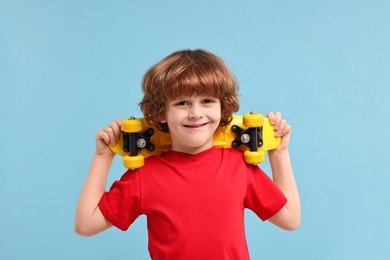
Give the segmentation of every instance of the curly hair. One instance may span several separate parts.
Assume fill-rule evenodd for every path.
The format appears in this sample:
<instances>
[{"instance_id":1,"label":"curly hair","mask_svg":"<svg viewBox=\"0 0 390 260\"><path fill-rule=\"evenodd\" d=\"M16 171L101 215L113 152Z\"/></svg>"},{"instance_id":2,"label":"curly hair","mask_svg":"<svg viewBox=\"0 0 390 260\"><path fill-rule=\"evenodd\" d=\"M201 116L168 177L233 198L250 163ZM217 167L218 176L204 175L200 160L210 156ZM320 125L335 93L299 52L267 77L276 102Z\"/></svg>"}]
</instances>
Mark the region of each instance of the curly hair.
<instances>
[{"instance_id":1,"label":"curly hair","mask_svg":"<svg viewBox=\"0 0 390 260\"><path fill-rule=\"evenodd\" d=\"M225 126L230 122L233 112L237 112L239 108L238 97L238 84L235 77L223 61L217 56L205 50L200 49L192 50L187 49L174 52L150 68L145 74L142 81L142 88L144 95L143 99L139 104L146 120L151 123L164 132L169 132L167 124L161 122L166 113L166 107L168 100L183 96L190 96L197 95L214 97L219 99L221 103L221 117L220 126Z\"/></svg>"}]
</instances>

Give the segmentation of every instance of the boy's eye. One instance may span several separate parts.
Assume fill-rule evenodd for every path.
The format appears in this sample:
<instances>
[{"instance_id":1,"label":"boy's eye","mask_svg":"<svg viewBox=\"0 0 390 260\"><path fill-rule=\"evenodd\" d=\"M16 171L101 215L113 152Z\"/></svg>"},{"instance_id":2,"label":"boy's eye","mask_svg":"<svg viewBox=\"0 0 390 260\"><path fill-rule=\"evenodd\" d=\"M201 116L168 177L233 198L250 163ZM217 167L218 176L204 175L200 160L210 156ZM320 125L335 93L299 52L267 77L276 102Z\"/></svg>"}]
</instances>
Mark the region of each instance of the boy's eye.
<instances>
[{"instance_id":1,"label":"boy's eye","mask_svg":"<svg viewBox=\"0 0 390 260\"><path fill-rule=\"evenodd\" d=\"M208 104L217 102L216 101L216 100L211 98L207 98L203 100L203 103Z\"/></svg>"},{"instance_id":2,"label":"boy's eye","mask_svg":"<svg viewBox=\"0 0 390 260\"><path fill-rule=\"evenodd\" d=\"M189 105L189 102L183 100L183 101L176 102L174 105L175 106L184 106Z\"/></svg>"}]
</instances>

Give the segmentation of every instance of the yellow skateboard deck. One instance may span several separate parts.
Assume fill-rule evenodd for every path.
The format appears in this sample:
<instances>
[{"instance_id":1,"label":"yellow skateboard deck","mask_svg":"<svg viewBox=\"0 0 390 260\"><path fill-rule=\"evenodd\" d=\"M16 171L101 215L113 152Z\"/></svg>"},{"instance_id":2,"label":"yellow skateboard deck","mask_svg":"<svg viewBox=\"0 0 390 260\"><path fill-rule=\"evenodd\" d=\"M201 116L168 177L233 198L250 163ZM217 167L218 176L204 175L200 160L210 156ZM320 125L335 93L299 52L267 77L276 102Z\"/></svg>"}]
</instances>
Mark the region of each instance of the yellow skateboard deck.
<instances>
[{"instance_id":1,"label":"yellow skateboard deck","mask_svg":"<svg viewBox=\"0 0 390 260\"><path fill-rule=\"evenodd\" d=\"M232 121L227 126L218 128L214 135L214 147L233 148L244 151L244 160L249 164L257 164L262 163L265 159L265 151L274 149L278 147L280 143L280 138L275 136L274 128L270 123L268 118L264 118L262 114L249 113L243 116L233 115ZM150 124L143 118L130 118L122 121L122 135L118 143L114 146L110 144L109 146L112 151L117 154L123 156L123 163L126 168L136 169L144 166L144 158L154 155L160 154L171 149L171 141L170 134L160 131L154 126Z\"/></svg>"}]
</instances>

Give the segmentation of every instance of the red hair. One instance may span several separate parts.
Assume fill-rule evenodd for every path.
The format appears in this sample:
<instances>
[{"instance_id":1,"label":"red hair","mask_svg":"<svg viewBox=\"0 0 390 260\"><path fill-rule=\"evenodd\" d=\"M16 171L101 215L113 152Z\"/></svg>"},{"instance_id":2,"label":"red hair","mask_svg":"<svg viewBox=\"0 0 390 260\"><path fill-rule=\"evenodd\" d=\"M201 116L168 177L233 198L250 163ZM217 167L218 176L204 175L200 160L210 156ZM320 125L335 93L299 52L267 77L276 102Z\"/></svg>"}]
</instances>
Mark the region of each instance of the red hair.
<instances>
[{"instance_id":1,"label":"red hair","mask_svg":"<svg viewBox=\"0 0 390 260\"><path fill-rule=\"evenodd\" d=\"M205 50L198 49L196 50L183 50L174 52L150 68L143 77L142 86L144 97L140 103L140 107L146 119L155 125L161 130L167 132L169 131L166 123L159 122L165 117L167 100L183 96L190 96L197 95L214 97L219 99L221 103L221 126L227 125L231 120L232 113L238 111L239 105L237 98L238 94L238 85L234 76L223 61L217 56Z\"/></svg>"}]
</instances>

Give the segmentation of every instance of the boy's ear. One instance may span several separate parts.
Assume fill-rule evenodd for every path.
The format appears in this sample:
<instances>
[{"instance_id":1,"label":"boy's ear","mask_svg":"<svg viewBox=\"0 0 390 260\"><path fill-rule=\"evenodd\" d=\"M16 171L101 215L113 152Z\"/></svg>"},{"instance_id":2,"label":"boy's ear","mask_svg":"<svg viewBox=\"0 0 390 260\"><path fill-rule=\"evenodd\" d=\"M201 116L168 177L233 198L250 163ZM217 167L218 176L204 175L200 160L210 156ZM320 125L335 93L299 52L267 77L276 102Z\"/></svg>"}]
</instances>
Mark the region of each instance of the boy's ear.
<instances>
[{"instance_id":1,"label":"boy's ear","mask_svg":"<svg viewBox=\"0 0 390 260\"><path fill-rule=\"evenodd\" d=\"M160 119L160 123L167 123L167 120L165 116L161 116Z\"/></svg>"},{"instance_id":2,"label":"boy's ear","mask_svg":"<svg viewBox=\"0 0 390 260\"><path fill-rule=\"evenodd\" d=\"M161 115L159 117L159 122L163 124L166 123L167 123L167 119L165 114Z\"/></svg>"}]
</instances>

